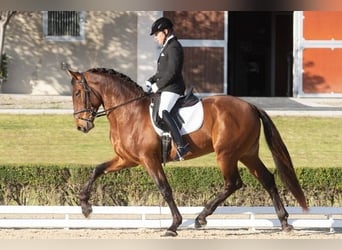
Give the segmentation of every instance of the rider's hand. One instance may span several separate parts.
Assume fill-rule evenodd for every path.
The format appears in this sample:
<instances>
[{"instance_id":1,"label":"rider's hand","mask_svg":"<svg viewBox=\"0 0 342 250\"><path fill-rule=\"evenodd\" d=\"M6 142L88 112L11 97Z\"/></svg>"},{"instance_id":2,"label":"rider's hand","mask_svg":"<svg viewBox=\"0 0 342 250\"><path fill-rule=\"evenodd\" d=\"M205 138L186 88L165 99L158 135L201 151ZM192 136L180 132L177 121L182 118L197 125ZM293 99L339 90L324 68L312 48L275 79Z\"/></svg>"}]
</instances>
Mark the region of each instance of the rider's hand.
<instances>
[{"instance_id":1,"label":"rider's hand","mask_svg":"<svg viewBox=\"0 0 342 250\"><path fill-rule=\"evenodd\" d=\"M149 81L145 81L146 91L147 93L151 93L152 91L152 83Z\"/></svg>"},{"instance_id":2,"label":"rider's hand","mask_svg":"<svg viewBox=\"0 0 342 250\"><path fill-rule=\"evenodd\" d=\"M152 92L155 93L158 91L158 87L156 83L153 83L151 87L152 88Z\"/></svg>"}]
</instances>

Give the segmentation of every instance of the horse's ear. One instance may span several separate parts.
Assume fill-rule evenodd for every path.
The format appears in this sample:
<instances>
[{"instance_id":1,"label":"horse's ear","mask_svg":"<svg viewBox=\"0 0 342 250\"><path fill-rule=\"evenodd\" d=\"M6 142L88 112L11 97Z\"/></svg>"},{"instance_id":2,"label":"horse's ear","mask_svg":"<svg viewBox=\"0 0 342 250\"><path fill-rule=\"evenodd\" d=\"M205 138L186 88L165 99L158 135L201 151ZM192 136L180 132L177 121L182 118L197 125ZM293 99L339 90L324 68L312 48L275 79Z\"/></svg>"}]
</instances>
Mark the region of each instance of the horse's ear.
<instances>
[{"instance_id":1,"label":"horse's ear","mask_svg":"<svg viewBox=\"0 0 342 250\"><path fill-rule=\"evenodd\" d=\"M69 75L71 77L77 80L78 79L80 78L80 73L79 72L75 72L70 70L67 70L67 72Z\"/></svg>"}]
</instances>

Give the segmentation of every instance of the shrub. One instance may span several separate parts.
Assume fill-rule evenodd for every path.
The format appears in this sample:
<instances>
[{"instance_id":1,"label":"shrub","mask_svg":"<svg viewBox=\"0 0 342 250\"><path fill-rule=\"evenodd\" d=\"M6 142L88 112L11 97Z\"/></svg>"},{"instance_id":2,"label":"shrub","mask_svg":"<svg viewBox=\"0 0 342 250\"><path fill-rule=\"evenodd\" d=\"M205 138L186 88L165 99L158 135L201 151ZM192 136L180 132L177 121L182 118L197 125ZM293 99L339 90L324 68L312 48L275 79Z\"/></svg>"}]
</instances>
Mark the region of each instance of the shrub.
<instances>
[{"instance_id":1,"label":"shrub","mask_svg":"<svg viewBox=\"0 0 342 250\"><path fill-rule=\"evenodd\" d=\"M68 165L61 166L55 165L12 165L4 166L0 167L0 205L79 205L78 195L93 170L90 166ZM120 206L131 205L158 205L167 206L155 185L142 166L106 175L98 179L95 183L93 190L91 201L94 205ZM212 167L166 167L165 171L173 191L174 197L179 206L201 206L211 200L223 185L223 178L218 168ZM296 172L310 206L342 206L342 168L298 168ZM245 185L228 198L224 205L239 206L273 206L268 194L246 168L240 168L240 175ZM299 206L294 198L276 178L277 185L284 204L288 206Z\"/></svg>"}]
</instances>

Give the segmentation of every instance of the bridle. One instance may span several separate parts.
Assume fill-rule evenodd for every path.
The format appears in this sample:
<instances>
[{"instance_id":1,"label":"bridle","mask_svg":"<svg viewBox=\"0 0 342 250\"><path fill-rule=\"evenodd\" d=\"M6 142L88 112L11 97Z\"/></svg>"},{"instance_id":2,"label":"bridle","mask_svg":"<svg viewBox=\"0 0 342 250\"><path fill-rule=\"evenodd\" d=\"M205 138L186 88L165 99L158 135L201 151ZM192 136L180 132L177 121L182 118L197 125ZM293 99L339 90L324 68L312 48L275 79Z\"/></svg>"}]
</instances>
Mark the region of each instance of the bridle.
<instances>
[{"instance_id":1,"label":"bridle","mask_svg":"<svg viewBox=\"0 0 342 250\"><path fill-rule=\"evenodd\" d=\"M95 118L107 115L107 116L113 111L116 109L126 105L132 102L137 101L151 95L152 94L148 93L144 92L144 94L117 105L109 108L102 111L97 111L98 108L95 108L92 104L90 98L90 94L93 93L97 99L101 101L102 105L103 105L102 99L98 93L92 88L89 86L85 78L83 73L80 73L81 77L81 81L80 82L83 89L83 104L84 108L80 110L74 112L73 114L77 119L84 120L92 123ZM81 113L88 113L91 115L87 118L79 117L77 115Z\"/></svg>"},{"instance_id":2,"label":"bridle","mask_svg":"<svg viewBox=\"0 0 342 250\"><path fill-rule=\"evenodd\" d=\"M96 93L88 84L85 78L83 73L81 73L81 79L80 83L83 89L83 109L76 111L73 113L74 117L78 119L88 121L88 122L92 122L97 115L97 108L94 108L90 100L90 96L91 92L100 100L100 99ZM77 116L77 115L81 113L88 113L91 115L87 118L85 118Z\"/></svg>"}]
</instances>

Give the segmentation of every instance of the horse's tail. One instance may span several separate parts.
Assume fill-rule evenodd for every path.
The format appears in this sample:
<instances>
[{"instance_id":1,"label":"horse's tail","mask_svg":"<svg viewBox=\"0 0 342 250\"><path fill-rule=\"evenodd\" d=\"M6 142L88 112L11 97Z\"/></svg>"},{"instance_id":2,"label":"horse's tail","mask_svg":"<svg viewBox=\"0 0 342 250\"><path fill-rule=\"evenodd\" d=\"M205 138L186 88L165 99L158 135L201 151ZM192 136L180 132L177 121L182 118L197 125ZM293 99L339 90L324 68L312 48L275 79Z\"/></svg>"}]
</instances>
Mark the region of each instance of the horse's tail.
<instances>
[{"instance_id":1,"label":"horse's tail","mask_svg":"<svg viewBox=\"0 0 342 250\"><path fill-rule=\"evenodd\" d=\"M305 210L309 209L308 208L304 194L296 175L295 172L290 155L275 125L271 119L265 111L253 105L252 105L259 115L261 119L263 124L264 132L267 144L272 154L273 158L281 179L285 186L289 189L296 199L301 207Z\"/></svg>"}]
</instances>

